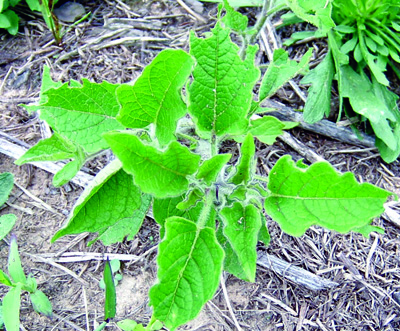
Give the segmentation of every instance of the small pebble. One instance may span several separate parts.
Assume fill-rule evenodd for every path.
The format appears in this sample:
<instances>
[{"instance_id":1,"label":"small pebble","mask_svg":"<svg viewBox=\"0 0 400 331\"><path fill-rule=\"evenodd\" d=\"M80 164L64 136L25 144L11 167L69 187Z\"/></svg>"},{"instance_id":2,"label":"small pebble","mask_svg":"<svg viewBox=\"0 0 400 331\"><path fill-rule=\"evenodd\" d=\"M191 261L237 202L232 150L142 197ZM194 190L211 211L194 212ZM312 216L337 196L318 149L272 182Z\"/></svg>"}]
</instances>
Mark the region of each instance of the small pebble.
<instances>
[{"instance_id":1,"label":"small pebble","mask_svg":"<svg viewBox=\"0 0 400 331\"><path fill-rule=\"evenodd\" d=\"M59 7L54 9L54 13L57 17L60 20L65 22L72 23L74 22L85 15L85 10L83 5L79 3L73 2L67 2L65 3Z\"/></svg>"}]
</instances>

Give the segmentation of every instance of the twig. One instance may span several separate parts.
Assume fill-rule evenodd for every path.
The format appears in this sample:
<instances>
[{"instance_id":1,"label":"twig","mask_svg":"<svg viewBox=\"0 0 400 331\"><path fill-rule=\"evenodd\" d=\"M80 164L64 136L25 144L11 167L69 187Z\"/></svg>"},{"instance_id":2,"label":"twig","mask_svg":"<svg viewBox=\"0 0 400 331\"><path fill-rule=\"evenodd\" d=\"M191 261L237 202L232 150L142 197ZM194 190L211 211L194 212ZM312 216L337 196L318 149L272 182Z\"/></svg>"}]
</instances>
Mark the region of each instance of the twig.
<instances>
[{"instance_id":1,"label":"twig","mask_svg":"<svg viewBox=\"0 0 400 331\"><path fill-rule=\"evenodd\" d=\"M200 15L195 12L189 7L187 6L185 2L181 0L177 0L178 4L182 6L187 12L198 20L202 22L203 23L207 23L207 20Z\"/></svg>"},{"instance_id":2,"label":"twig","mask_svg":"<svg viewBox=\"0 0 400 331\"><path fill-rule=\"evenodd\" d=\"M277 138L281 140L294 149L302 156L312 163L320 161L326 161L322 157L317 154L301 142L288 133L288 132L284 131L283 134Z\"/></svg>"},{"instance_id":3,"label":"twig","mask_svg":"<svg viewBox=\"0 0 400 331\"><path fill-rule=\"evenodd\" d=\"M238 331L242 331L242 329L239 324L233 311L233 309L231 305L226 287L224 277L222 272L220 279L221 286L223 291L223 293L228 309L229 312L231 316Z\"/></svg>"},{"instance_id":4,"label":"twig","mask_svg":"<svg viewBox=\"0 0 400 331\"><path fill-rule=\"evenodd\" d=\"M359 134L362 139L361 141L356 134L350 129L345 127L339 127L334 123L327 120L322 120L314 124L311 124L304 122L302 113L294 111L290 108L271 100L267 100L263 102L263 107L272 108L275 110L266 110L265 114L274 116L283 121L289 121L298 122L300 127L306 130L319 134L350 144L358 146L373 147L375 146L374 138L365 134L360 132Z\"/></svg>"},{"instance_id":5,"label":"twig","mask_svg":"<svg viewBox=\"0 0 400 331\"><path fill-rule=\"evenodd\" d=\"M265 268L272 270L278 274L294 282L299 285L303 285L309 289L316 291L334 287L338 286L339 284L335 282L327 280L312 273L301 268L297 267L274 256L268 254L264 252L259 252L257 262L257 264Z\"/></svg>"},{"instance_id":6,"label":"twig","mask_svg":"<svg viewBox=\"0 0 400 331\"><path fill-rule=\"evenodd\" d=\"M53 312L53 316L54 316L63 322L67 324L73 328L74 329L78 331L87 331L83 329L79 327L79 326L65 318L66 317L63 317Z\"/></svg>"}]
</instances>

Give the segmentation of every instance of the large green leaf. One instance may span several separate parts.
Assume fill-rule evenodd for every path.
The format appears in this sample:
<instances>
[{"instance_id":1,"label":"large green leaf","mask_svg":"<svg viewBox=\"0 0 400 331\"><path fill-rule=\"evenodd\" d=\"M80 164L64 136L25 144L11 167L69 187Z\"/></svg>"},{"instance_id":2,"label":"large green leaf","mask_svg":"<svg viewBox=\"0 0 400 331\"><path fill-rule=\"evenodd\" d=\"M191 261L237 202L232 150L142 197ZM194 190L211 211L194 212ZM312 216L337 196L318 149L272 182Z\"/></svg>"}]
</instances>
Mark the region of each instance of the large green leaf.
<instances>
[{"instance_id":1,"label":"large green leaf","mask_svg":"<svg viewBox=\"0 0 400 331\"><path fill-rule=\"evenodd\" d=\"M0 206L1 206L8 200L9 194L10 194L14 184L14 177L12 173L6 172L0 174Z\"/></svg>"},{"instance_id":2,"label":"large green leaf","mask_svg":"<svg viewBox=\"0 0 400 331\"><path fill-rule=\"evenodd\" d=\"M248 126L247 114L251 106L253 86L259 77L259 71L254 65L254 58L258 47L252 46L247 49L247 57L243 62L238 54L238 47L229 39L230 29L222 27L218 22L213 30L212 36L205 39L197 38L192 31L190 38L191 54L195 57L197 64L193 73L194 79L189 88L190 105L189 112L193 116L199 134L203 137L209 139L214 135L221 136L228 134L241 134L245 132Z\"/></svg>"},{"instance_id":3,"label":"large green leaf","mask_svg":"<svg viewBox=\"0 0 400 331\"><path fill-rule=\"evenodd\" d=\"M253 136L249 133L246 137L241 147L240 153L241 153L239 164L237 166L236 172L232 178L231 177L231 182L237 185L243 183L247 183L251 178L252 174L254 170L254 161L255 147L254 140Z\"/></svg>"},{"instance_id":4,"label":"large green leaf","mask_svg":"<svg viewBox=\"0 0 400 331\"><path fill-rule=\"evenodd\" d=\"M359 114L368 118L377 137L383 141L390 149L395 150L397 147L397 140L388 121L396 122L396 118L392 111L388 107L384 99L381 98L374 93L373 85L365 75L361 75L357 73L348 65L345 66L341 66L341 75L343 83L341 87L341 96L349 98L350 103L354 111Z\"/></svg>"},{"instance_id":5,"label":"large green leaf","mask_svg":"<svg viewBox=\"0 0 400 331\"><path fill-rule=\"evenodd\" d=\"M218 286L223 264L224 252L216 240L214 228L199 228L194 222L178 217L169 217L165 223L166 231L166 237L159 247L158 262L158 283L150 289L150 304L153 308L153 317L163 322L169 329L173 330L197 316L205 303L212 298Z\"/></svg>"},{"instance_id":6,"label":"large green leaf","mask_svg":"<svg viewBox=\"0 0 400 331\"><path fill-rule=\"evenodd\" d=\"M181 50L164 50L148 65L133 86L127 85L123 85L117 89L117 93L118 99L121 105L121 109L117 118L124 126L132 128L143 128L154 122L156 129L156 136L161 144L165 145L174 140L176 140L174 136L177 120L185 115L187 111L186 106L182 99L180 92L188 77L191 72L194 62L190 55Z\"/></svg>"},{"instance_id":7,"label":"large green leaf","mask_svg":"<svg viewBox=\"0 0 400 331\"><path fill-rule=\"evenodd\" d=\"M25 106L30 111L41 110L40 117L48 123L54 130L74 143L82 146L86 152L93 153L108 147L101 135L105 132L123 128L123 126L115 119L120 107L115 96L115 92L118 86L105 82L99 84L83 79L83 85L80 87L69 87L67 83L56 89L50 89L43 93L48 98L43 104L32 106Z\"/></svg>"},{"instance_id":8,"label":"large green leaf","mask_svg":"<svg viewBox=\"0 0 400 331\"><path fill-rule=\"evenodd\" d=\"M265 210L273 219L279 223L283 231L291 235L300 236L312 225L319 225L329 229L344 233L369 224L373 218L381 214L384 210L383 205L391 193L367 183L359 184L352 173L338 174L330 164L325 162L319 162L307 167L295 165L290 156L283 156L271 170L269 178L268 189L272 192L265 202Z\"/></svg>"},{"instance_id":9,"label":"large green leaf","mask_svg":"<svg viewBox=\"0 0 400 331\"><path fill-rule=\"evenodd\" d=\"M134 185L132 176L121 169L121 163L116 160L103 169L88 186L82 194L76 203L74 209L67 222L65 227L58 231L52 239L54 241L64 235L86 232L98 232L102 234L107 231L112 231L112 235L109 233L102 238L108 243L113 242L115 238L120 239L127 235L131 237L135 235L143 220L144 214L142 210L142 203L145 202L144 210L148 209L150 201L142 196L140 189Z\"/></svg>"},{"instance_id":10,"label":"large green leaf","mask_svg":"<svg viewBox=\"0 0 400 331\"><path fill-rule=\"evenodd\" d=\"M255 281L256 263L257 258L256 247L258 240L258 235L261 225L260 213L255 206L251 205L246 206L239 202L235 202L232 207L226 207L220 213L224 221L223 233L228 240L233 251L237 258L238 266L234 269L226 268L228 272L232 272L235 276L244 280L253 282ZM240 272L238 273L236 268L240 266Z\"/></svg>"},{"instance_id":11,"label":"large green leaf","mask_svg":"<svg viewBox=\"0 0 400 331\"><path fill-rule=\"evenodd\" d=\"M187 177L196 171L201 157L192 153L185 147L176 142L170 144L165 152L160 152L156 148L146 145L136 136L128 132L113 132L105 135L104 136L115 154L122 162L124 169L129 173L133 174L135 183L140 187L143 192L151 194L158 198L162 198L170 196L176 196L180 195L186 191L189 183Z\"/></svg>"},{"instance_id":12,"label":"large green leaf","mask_svg":"<svg viewBox=\"0 0 400 331\"><path fill-rule=\"evenodd\" d=\"M299 62L294 60L290 60L288 53L282 49L278 49L274 51L273 57L273 61L269 65L267 70L262 80L259 92L259 102L260 102L276 93L276 91L280 88L291 79L308 68L308 63L312 55L312 49L309 49Z\"/></svg>"},{"instance_id":13,"label":"large green leaf","mask_svg":"<svg viewBox=\"0 0 400 331\"><path fill-rule=\"evenodd\" d=\"M249 132L255 137L262 142L266 144L271 145L276 141L276 138L283 134L283 129L286 129L286 125L275 117L271 116L264 116L261 118L250 121L250 125ZM240 142L241 140L235 139L236 140Z\"/></svg>"},{"instance_id":14,"label":"large green leaf","mask_svg":"<svg viewBox=\"0 0 400 331\"><path fill-rule=\"evenodd\" d=\"M309 123L314 123L322 119L324 117L324 113L327 117L330 113L331 107L331 91L332 81L334 74L334 64L332 58L332 53L329 51L320 64L308 73L301 81L302 84L312 84L308 91L307 101L304 108L304 120Z\"/></svg>"}]
</instances>

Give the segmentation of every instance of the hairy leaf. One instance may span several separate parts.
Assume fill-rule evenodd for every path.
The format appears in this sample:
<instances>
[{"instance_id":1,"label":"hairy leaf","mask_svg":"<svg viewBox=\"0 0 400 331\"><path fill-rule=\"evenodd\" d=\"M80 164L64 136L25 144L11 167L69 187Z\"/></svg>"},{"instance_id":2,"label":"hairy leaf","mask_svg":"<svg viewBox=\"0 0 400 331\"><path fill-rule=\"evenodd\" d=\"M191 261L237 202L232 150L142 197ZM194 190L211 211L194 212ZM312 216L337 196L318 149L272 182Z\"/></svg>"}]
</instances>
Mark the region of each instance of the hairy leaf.
<instances>
[{"instance_id":1,"label":"hairy leaf","mask_svg":"<svg viewBox=\"0 0 400 331\"><path fill-rule=\"evenodd\" d=\"M212 298L218 286L223 263L224 253L216 239L214 230L210 228L199 228L194 222L178 217L169 217L165 223L166 231L166 239L159 245L158 264L158 283L150 289L150 304L153 308L154 318L163 322L169 329L174 330L179 326L196 317L206 302Z\"/></svg>"},{"instance_id":2,"label":"hairy leaf","mask_svg":"<svg viewBox=\"0 0 400 331\"><path fill-rule=\"evenodd\" d=\"M181 97L180 91L191 72L194 62L190 55L181 50L164 50L158 54L151 64L146 67L142 74L137 80L133 86L127 85L123 85L117 89L117 93L118 99L121 105L121 110L117 118L121 123L127 127L134 128L142 128L154 123L158 140L163 146L176 139L174 135L178 119L184 116L187 111L186 106Z\"/></svg>"},{"instance_id":3,"label":"hairy leaf","mask_svg":"<svg viewBox=\"0 0 400 331\"><path fill-rule=\"evenodd\" d=\"M196 58L197 64L193 73L194 79L189 88L190 105L189 112L194 118L198 133L204 138L210 139L213 135L220 136L227 134L241 134L245 132L248 126L247 115L251 105L253 87L259 76L259 71L254 65L254 58L258 47L250 46L247 50L247 57L243 62L238 55L238 47L229 38L230 28L224 28L217 22L211 37L205 39L197 38L192 31L190 38L191 54Z\"/></svg>"},{"instance_id":4,"label":"hairy leaf","mask_svg":"<svg viewBox=\"0 0 400 331\"><path fill-rule=\"evenodd\" d=\"M249 133L246 137L241 147L240 153L241 153L239 164L237 165L236 174L232 177L231 182L237 185L243 183L247 183L251 178L253 172L254 164L255 145L253 136Z\"/></svg>"},{"instance_id":5,"label":"hairy leaf","mask_svg":"<svg viewBox=\"0 0 400 331\"><path fill-rule=\"evenodd\" d=\"M170 144L165 152L161 152L153 147L146 145L137 137L127 132L114 132L104 135L107 141L118 158L122 161L123 167L127 172L133 174L135 183L140 187L143 192L151 194L158 198L162 198L170 196L176 196L180 195L186 191L188 187L188 181L187 176L193 174L197 169L201 157L192 153L185 147L176 142Z\"/></svg>"},{"instance_id":6,"label":"hairy leaf","mask_svg":"<svg viewBox=\"0 0 400 331\"><path fill-rule=\"evenodd\" d=\"M201 179L203 179L207 185L211 185L211 183L215 182L218 175L224 166L230 159L233 156L230 154L219 154L207 160L202 163L197 174L196 173L196 178Z\"/></svg>"},{"instance_id":7,"label":"hairy leaf","mask_svg":"<svg viewBox=\"0 0 400 331\"><path fill-rule=\"evenodd\" d=\"M99 84L83 79L83 83L82 87L69 87L67 83L56 89L50 89L45 92L47 100L44 104L25 107L30 111L41 110L40 117L44 120L58 133L75 143L83 147L87 153L94 153L100 150L108 147L102 136L103 133L113 130L122 129L122 125L115 119L120 107L115 96L115 92L118 85L114 85L106 82Z\"/></svg>"},{"instance_id":8,"label":"hairy leaf","mask_svg":"<svg viewBox=\"0 0 400 331\"><path fill-rule=\"evenodd\" d=\"M325 162L318 162L307 168L299 167L292 161L290 156L283 156L270 171L268 187L272 194L265 200L265 210L273 219L279 223L283 231L291 235L300 236L312 225L319 225L329 229L344 233L369 224L373 218L379 215L384 211L383 204L391 193L367 183L358 184L352 173L338 174L330 164Z\"/></svg>"},{"instance_id":9,"label":"hairy leaf","mask_svg":"<svg viewBox=\"0 0 400 331\"><path fill-rule=\"evenodd\" d=\"M225 0L223 1L226 12L225 16L223 17L223 21L225 25L235 31L239 32L243 32L247 29L248 21L248 17L236 11L230 6L228 1L226 0Z\"/></svg>"},{"instance_id":10,"label":"hairy leaf","mask_svg":"<svg viewBox=\"0 0 400 331\"><path fill-rule=\"evenodd\" d=\"M139 188L134 185L132 176L121 169L121 163L117 160L110 164L101 171L89 185L82 194L76 203L74 209L67 222L65 227L58 231L52 239L53 242L64 235L86 232L99 232L102 234L107 231L112 231L114 235L102 237L108 242L113 241L113 237L122 238L127 235L131 237L135 235L142 222L144 216L142 203L145 202L143 208L147 210L150 202L143 197Z\"/></svg>"},{"instance_id":11,"label":"hairy leaf","mask_svg":"<svg viewBox=\"0 0 400 331\"><path fill-rule=\"evenodd\" d=\"M74 158L77 152L77 147L70 141L66 139L58 133L54 133L51 137L40 141L32 147L23 155L19 159L15 161L15 164L20 165L30 162L41 161L55 161L62 160L70 158Z\"/></svg>"},{"instance_id":12,"label":"hairy leaf","mask_svg":"<svg viewBox=\"0 0 400 331\"><path fill-rule=\"evenodd\" d=\"M328 52L320 64L308 73L301 81L302 84L312 84L308 91L307 101L304 108L304 120L308 123L314 123L322 119L324 115L328 116L330 114L331 104L331 88L335 70L331 52Z\"/></svg>"},{"instance_id":13,"label":"hairy leaf","mask_svg":"<svg viewBox=\"0 0 400 331\"><path fill-rule=\"evenodd\" d=\"M288 129L287 125L279 120L275 117L271 116L264 116L261 118L250 121L250 125L249 132L255 137L262 142L266 144L271 145L276 141L276 138L283 134L283 129ZM296 123L288 122L292 125L296 126Z\"/></svg>"},{"instance_id":14,"label":"hairy leaf","mask_svg":"<svg viewBox=\"0 0 400 331\"><path fill-rule=\"evenodd\" d=\"M282 49L278 49L274 51L273 57L273 61L269 65L267 70L262 80L259 93L259 103L276 93L276 91L280 88L291 79L308 68L308 63L312 55L312 49L309 49L299 62L294 60L290 60L288 53Z\"/></svg>"},{"instance_id":15,"label":"hairy leaf","mask_svg":"<svg viewBox=\"0 0 400 331\"><path fill-rule=\"evenodd\" d=\"M225 235L229 242L236 257L242 273L238 273L233 270L232 273L239 278L244 280L253 282L255 281L256 261L257 259L256 246L258 239L258 235L261 225L260 214L256 207L249 205L246 206L239 202L235 202L232 207L226 207L220 213L223 218L224 222L223 234ZM227 272L231 272L228 268Z\"/></svg>"}]
</instances>

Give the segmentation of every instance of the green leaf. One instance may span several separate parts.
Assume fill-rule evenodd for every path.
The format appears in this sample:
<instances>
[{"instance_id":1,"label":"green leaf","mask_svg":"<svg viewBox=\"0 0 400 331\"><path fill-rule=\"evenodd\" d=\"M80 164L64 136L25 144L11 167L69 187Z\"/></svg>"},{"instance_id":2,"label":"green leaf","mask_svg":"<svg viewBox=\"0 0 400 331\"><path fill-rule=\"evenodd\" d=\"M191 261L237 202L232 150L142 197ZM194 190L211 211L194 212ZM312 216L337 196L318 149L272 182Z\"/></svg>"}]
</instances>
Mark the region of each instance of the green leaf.
<instances>
[{"instance_id":1,"label":"green leaf","mask_svg":"<svg viewBox=\"0 0 400 331\"><path fill-rule=\"evenodd\" d=\"M248 21L248 17L234 10L229 4L227 0L223 1L226 12L226 13L222 20L225 25L235 31L239 32L243 32L247 29Z\"/></svg>"},{"instance_id":2,"label":"green leaf","mask_svg":"<svg viewBox=\"0 0 400 331\"><path fill-rule=\"evenodd\" d=\"M70 234L75 234L85 232L101 232L105 241L109 242L116 238L122 238L127 235L131 236L139 228L144 216L142 208L147 210L150 202L147 197L142 197L139 188L134 185L132 177L121 169L121 164L117 159L104 168L86 188L76 203L74 209L67 222L65 227L57 232L52 239L53 242L62 236ZM106 231L111 231L111 234L105 234Z\"/></svg>"},{"instance_id":3,"label":"green leaf","mask_svg":"<svg viewBox=\"0 0 400 331\"><path fill-rule=\"evenodd\" d=\"M205 39L197 38L192 31L190 38L191 53L198 63L193 72L194 79L189 88L190 105L189 111L193 118L199 135L204 138L209 139L215 135L222 136L228 133L232 135L244 133L248 126L247 115L250 109L254 84L259 79L259 71L254 65L254 59L258 46L250 46L247 50L247 57L243 62L238 55L239 48L229 39L230 29L222 27L219 21L213 30L212 36Z\"/></svg>"},{"instance_id":4,"label":"green leaf","mask_svg":"<svg viewBox=\"0 0 400 331\"><path fill-rule=\"evenodd\" d=\"M143 326L142 324L138 324L136 321L128 319L127 319L117 322L118 327L122 329L124 331L144 331L146 330Z\"/></svg>"},{"instance_id":5,"label":"green leaf","mask_svg":"<svg viewBox=\"0 0 400 331\"><path fill-rule=\"evenodd\" d=\"M373 91L373 86L367 77L359 75L349 66L341 66L341 74L343 82L341 90L341 95L348 98L353 109L357 113L365 117L369 120L376 135L379 138L391 149L395 150L397 145L397 140L393 133L388 121L396 122L396 118L382 99L377 97Z\"/></svg>"},{"instance_id":6,"label":"green leaf","mask_svg":"<svg viewBox=\"0 0 400 331\"><path fill-rule=\"evenodd\" d=\"M234 270L232 273L237 277L244 280L252 282L255 282L256 262L257 258L256 247L258 239L258 235L261 225L260 214L256 207L249 205L246 206L238 202L235 202L232 207L226 207L220 213L224 221L224 225L223 232L230 244L236 256L241 269L243 272L238 274ZM229 268L227 271L230 272Z\"/></svg>"},{"instance_id":7,"label":"green leaf","mask_svg":"<svg viewBox=\"0 0 400 331\"><path fill-rule=\"evenodd\" d=\"M35 11L41 11L41 7L39 1L40 0L26 0L27 3L30 9L30 10Z\"/></svg>"},{"instance_id":8,"label":"green leaf","mask_svg":"<svg viewBox=\"0 0 400 331\"><path fill-rule=\"evenodd\" d=\"M194 189L188 192L185 199L176 206L176 208L181 210L185 210L189 209L193 207L200 201L204 198L204 194L200 189L196 188L194 188Z\"/></svg>"},{"instance_id":9,"label":"green leaf","mask_svg":"<svg viewBox=\"0 0 400 331\"><path fill-rule=\"evenodd\" d=\"M55 161L62 160L70 158L74 158L77 152L77 147L73 143L57 133L54 133L51 137L40 141L35 145L28 150L25 154L15 161L15 164L20 165L30 162L41 161Z\"/></svg>"},{"instance_id":10,"label":"green leaf","mask_svg":"<svg viewBox=\"0 0 400 331\"><path fill-rule=\"evenodd\" d=\"M34 291L36 292L30 293L30 297L32 304L33 307L35 311L44 315L50 318L52 318L52 307L51 303L47 297L42 291L38 290Z\"/></svg>"},{"instance_id":11,"label":"green leaf","mask_svg":"<svg viewBox=\"0 0 400 331\"><path fill-rule=\"evenodd\" d=\"M9 194L10 194L14 184L14 178L13 174L8 172L5 172L0 174L0 206L1 206L8 200Z\"/></svg>"},{"instance_id":12,"label":"green leaf","mask_svg":"<svg viewBox=\"0 0 400 331\"><path fill-rule=\"evenodd\" d=\"M299 17L308 22L314 25L319 28L319 32L323 37L331 28L335 27L335 24L331 17L332 11L332 2L324 0L287 0L287 3L292 11Z\"/></svg>"},{"instance_id":13,"label":"green leaf","mask_svg":"<svg viewBox=\"0 0 400 331\"><path fill-rule=\"evenodd\" d=\"M17 14L13 11L11 10L7 10L1 13L0 14L0 28L5 28L12 35L16 35L18 32L19 22L19 18Z\"/></svg>"},{"instance_id":14,"label":"green leaf","mask_svg":"<svg viewBox=\"0 0 400 331\"><path fill-rule=\"evenodd\" d=\"M259 92L259 102L261 102L274 94L286 83L291 79L296 76L300 73L308 69L308 63L312 55L312 49L309 49L305 55L302 58L300 62L294 60L290 60L288 54L284 49L278 49L274 51L273 57L273 61L269 65L267 70L262 80Z\"/></svg>"},{"instance_id":15,"label":"green leaf","mask_svg":"<svg viewBox=\"0 0 400 331\"><path fill-rule=\"evenodd\" d=\"M174 135L178 119L182 117L186 114L187 110L186 106L182 99L180 92L192 70L194 62L190 55L181 50L164 50L158 54L156 58L144 70L133 86L127 85L123 85L118 88L117 93L118 99L121 105L121 109L117 118L124 126L132 128L143 128L154 122L156 129L156 135L161 145L165 145L172 141L176 140Z\"/></svg>"},{"instance_id":16,"label":"green leaf","mask_svg":"<svg viewBox=\"0 0 400 331\"><path fill-rule=\"evenodd\" d=\"M218 286L223 264L224 252L216 240L214 228L199 228L194 222L178 217L169 217L165 223L166 231L166 238L160 243L157 261L159 266L158 273L158 283L150 289L150 304L153 308L153 317L164 323L169 329L173 330L197 316L205 303L212 298Z\"/></svg>"},{"instance_id":17,"label":"green leaf","mask_svg":"<svg viewBox=\"0 0 400 331\"><path fill-rule=\"evenodd\" d=\"M358 38L359 37L355 36L354 37L343 44L340 48L340 52L341 52L344 54L348 54L349 52L354 50L358 42Z\"/></svg>"},{"instance_id":18,"label":"green leaf","mask_svg":"<svg viewBox=\"0 0 400 331\"><path fill-rule=\"evenodd\" d=\"M207 185L211 185L212 183L216 181L218 175L222 169L231 158L233 156L230 154L219 154L217 155L216 155L210 159L204 161L200 166L198 173L196 174L196 178L199 179L203 179Z\"/></svg>"},{"instance_id":19,"label":"green leaf","mask_svg":"<svg viewBox=\"0 0 400 331\"><path fill-rule=\"evenodd\" d=\"M317 31L303 31L299 32L296 32L292 34L290 38L284 41L283 44L285 46L290 46L297 42L297 41L301 41L305 39L316 37Z\"/></svg>"},{"instance_id":20,"label":"green leaf","mask_svg":"<svg viewBox=\"0 0 400 331\"><path fill-rule=\"evenodd\" d=\"M50 73L50 68L46 65L44 65L42 75L42 80L40 94L40 103L44 103L47 98L45 95L45 92L51 89L58 88L62 86L64 84L61 82L56 82L52 80Z\"/></svg>"},{"instance_id":21,"label":"green leaf","mask_svg":"<svg viewBox=\"0 0 400 331\"><path fill-rule=\"evenodd\" d=\"M21 291L21 284L17 284L16 286L10 289L8 293L4 296L3 301L2 309L3 313L3 318L5 326L8 331L19 331L20 321L19 323L20 307L21 297L20 299Z\"/></svg>"},{"instance_id":22,"label":"green leaf","mask_svg":"<svg viewBox=\"0 0 400 331\"><path fill-rule=\"evenodd\" d=\"M33 106L24 106L30 111L41 110L40 117L48 123L55 131L68 139L72 142L81 146L88 153L94 153L108 147L102 136L103 133L113 130L122 129L122 125L115 119L120 107L116 98L115 93L118 86L105 82L99 84L83 79L83 83L82 87L69 87L67 83L56 89L47 90L44 94L47 98L46 103Z\"/></svg>"},{"instance_id":23,"label":"green leaf","mask_svg":"<svg viewBox=\"0 0 400 331\"><path fill-rule=\"evenodd\" d=\"M114 318L116 313L116 291L114 282L113 275L111 268L110 261L107 259L105 263L103 276L105 284L105 294L104 315L104 320L107 321L111 318Z\"/></svg>"},{"instance_id":24,"label":"green leaf","mask_svg":"<svg viewBox=\"0 0 400 331\"><path fill-rule=\"evenodd\" d=\"M250 132L246 137L241 147L241 154L239 163L237 167L235 175L231 178L231 182L237 185L242 183L246 183L250 180L252 175L255 162L254 161L255 148L254 139Z\"/></svg>"},{"instance_id":25,"label":"green leaf","mask_svg":"<svg viewBox=\"0 0 400 331\"><path fill-rule=\"evenodd\" d=\"M259 7L263 5L263 0L228 0L229 4L233 7ZM203 2L214 2L212 3L221 2L224 0L200 0Z\"/></svg>"},{"instance_id":26,"label":"green leaf","mask_svg":"<svg viewBox=\"0 0 400 331\"><path fill-rule=\"evenodd\" d=\"M98 240L101 240L105 246L108 246L118 242L122 242L125 236L128 241L133 239L140 229L142 225L144 219L150 207L152 201L152 197L147 194L142 194L141 199L141 203L140 207L133 212L133 216L131 217L124 218L115 222L115 223L104 230L100 230L99 236L95 239L90 242L89 245Z\"/></svg>"},{"instance_id":27,"label":"green leaf","mask_svg":"<svg viewBox=\"0 0 400 331\"><path fill-rule=\"evenodd\" d=\"M262 142L266 144L271 145L275 142L277 137L283 134L283 129L287 129L286 125L275 117L271 116L263 116L262 118L250 121L250 125L249 132L255 137Z\"/></svg>"},{"instance_id":28,"label":"green leaf","mask_svg":"<svg viewBox=\"0 0 400 331\"><path fill-rule=\"evenodd\" d=\"M143 192L151 194L158 198L173 196L177 196L187 191L188 185L188 181L187 176L193 174L198 168L200 156L192 153L185 147L176 142L170 144L165 152L161 152L153 147L144 144L139 138L128 132L115 132L104 135L104 136L116 155L122 162L124 170L133 175L135 183L140 187Z\"/></svg>"},{"instance_id":29,"label":"green leaf","mask_svg":"<svg viewBox=\"0 0 400 331\"><path fill-rule=\"evenodd\" d=\"M265 246L266 247L268 247L270 243L271 239L266 222L266 219L262 213L263 212L260 212L261 224L262 222L260 229L258 237L258 240L262 242Z\"/></svg>"},{"instance_id":30,"label":"green leaf","mask_svg":"<svg viewBox=\"0 0 400 331\"><path fill-rule=\"evenodd\" d=\"M84 164L85 162L85 158L84 153L81 147L79 145L77 151L75 155L75 160L72 161L68 163L60 170L54 175L53 180L53 184L55 187L59 187L65 184L71 180L78 173L80 169Z\"/></svg>"},{"instance_id":31,"label":"green leaf","mask_svg":"<svg viewBox=\"0 0 400 331\"><path fill-rule=\"evenodd\" d=\"M22 286L22 290L28 291L28 292L32 293L36 291L37 289L37 282L33 275L30 273L27 278L26 283Z\"/></svg>"},{"instance_id":32,"label":"green leaf","mask_svg":"<svg viewBox=\"0 0 400 331\"><path fill-rule=\"evenodd\" d=\"M320 64L306 75L301 82L303 84L312 84L308 91L307 101L304 108L304 120L308 123L314 123L322 119L324 115L328 116L331 108L331 91L332 81L334 74L334 64L332 58L332 53L328 51L328 53Z\"/></svg>"},{"instance_id":33,"label":"green leaf","mask_svg":"<svg viewBox=\"0 0 400 331\"><path fill-rule=\"evenodd\" d=\"M384 210L383 205L391 193L367 183L358 184L352 173L338 174L328 162L317 162L306 169L297 167L290 156L284 156L278 160L275 166L271 169L268 186L271 194L265 201L265 207L266 213L279 223L283 231L294 236L301 236L312 225L319 225L329 229L344 233L369 224L373 218L381 214Z\"/></svg>"},{"instance_id":34,"label":"green leaf","mask_svg":"<svg viewBox=\"0 0 400 331\"><path fill-rule=\"evenodd\" d=\"M12 286L12 281L8 275L3 271L0 268L0 283L5 285L8 286Z\"/></svg>"},{"instance_id":35,"label":"green leaf","mask_svg":"<svg viewBox=\"0 0 400 331\"><path fill-rule=\"evenodd\" d=\"M11 236L10 245L8 263L8 271L14 283L17 283L26 284L27 280L22 267L20 257L18 251L18 247L16 238L15 234Z\"/></svg>"}]
</instances>

